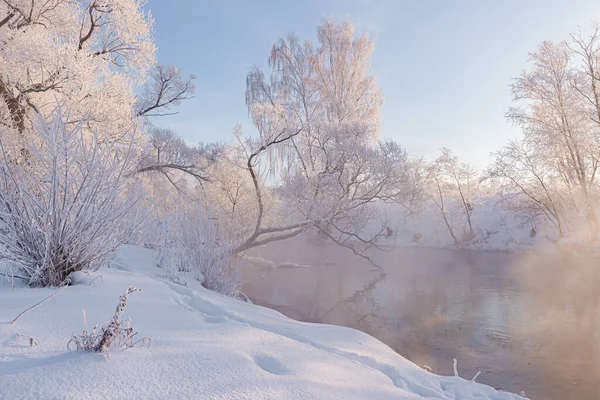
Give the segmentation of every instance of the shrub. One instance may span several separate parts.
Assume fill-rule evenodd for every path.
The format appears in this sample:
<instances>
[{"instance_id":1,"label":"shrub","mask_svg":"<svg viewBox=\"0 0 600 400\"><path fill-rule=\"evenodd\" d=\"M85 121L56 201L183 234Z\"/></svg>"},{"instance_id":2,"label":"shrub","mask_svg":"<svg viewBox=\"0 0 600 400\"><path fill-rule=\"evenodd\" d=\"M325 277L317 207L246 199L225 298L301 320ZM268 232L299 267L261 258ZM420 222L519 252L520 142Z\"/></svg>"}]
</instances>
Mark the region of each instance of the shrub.
<instances>
[{"instance_id":1,"label":"shrub","mask_svg":"<svg viewBox=\"0 0 600 400\"><path fill-rule=\"evenodd\" d=\"M98 267L116 247L124 242L144 217L138 204L143 197L142 191L128 175L134 161L133 136L118 143L102 143L95 134L84 131L81 125L67 125L68 116L59 107L47 122L40 117L35 125L35 131L24 152L27 156L26 163L16 164L10 160L1 141L0 176L0 256L21 270L30 286L46 286L61 285L71 272Z\"/></svg>"},{"instance_id":2,"label":"shrub","mask_svg":"<svg viewBox=\"0 0 600 400\"><path fill-rule=\"evenodd\" d=\"M195 278L201 282L203 286L211 290L233 297L238 297L240 286L240 277L231 266L232 247L222 235L217 226L200 205L194 204L186 208L180 208L173 212L167 223L162 224L164 230L161 242L158 247L161 260L161 266L171 272L192 272Z\"/></svg>"}]
</instances>

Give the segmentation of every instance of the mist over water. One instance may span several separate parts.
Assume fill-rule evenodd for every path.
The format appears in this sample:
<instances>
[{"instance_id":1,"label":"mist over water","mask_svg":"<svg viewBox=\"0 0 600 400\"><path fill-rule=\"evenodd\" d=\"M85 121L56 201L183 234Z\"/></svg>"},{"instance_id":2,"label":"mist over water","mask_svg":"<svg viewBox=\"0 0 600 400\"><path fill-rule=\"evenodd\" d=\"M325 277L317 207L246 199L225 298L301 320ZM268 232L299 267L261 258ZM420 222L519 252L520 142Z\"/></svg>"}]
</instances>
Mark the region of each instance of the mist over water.
<instances>
[{"instance_id":1,"label":"mist over water","mask_svg":"<svg viewBox=\"0 0 600 400\"><path fill-rule=\"evenodd\" d=\"M244 268L244 292L255 302L278 310L296 319L348 326L362 330L378 338L396 351L419 365L430 367L437 374L452 375L452 358L458 359L458 369L461 376L469 380L480 370L479 382L514 392L524 391L532 399L563 400L567 399L590 400L600 399L600 271L597 267L599 260L556 255L514 254L407 247L398 247L388 252L376 252L373 256L381 270L346 250L333 245L295 241L276 243L253 250L252 256L264 257L283 264L277 269L247 262Z\"/></svg>"}]
</instances>

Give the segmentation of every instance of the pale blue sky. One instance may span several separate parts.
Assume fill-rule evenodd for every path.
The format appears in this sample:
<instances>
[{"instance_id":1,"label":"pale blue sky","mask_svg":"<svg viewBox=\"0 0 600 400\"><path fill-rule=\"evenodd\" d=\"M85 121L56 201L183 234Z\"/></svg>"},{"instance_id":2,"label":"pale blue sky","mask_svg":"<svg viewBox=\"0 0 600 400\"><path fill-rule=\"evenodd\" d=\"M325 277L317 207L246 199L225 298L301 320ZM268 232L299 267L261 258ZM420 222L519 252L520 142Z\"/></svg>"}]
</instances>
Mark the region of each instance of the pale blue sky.
<instances>
[{"instance_id":1,"label":"pale blue sky","mask_svg":"<svg viewBox=\"0 0 600 400\"><path fill-rule=\"evenodd\" d=\"M562 40L580 24L584 29L593 20L600 20L600 3L596 0L411 0L310 0L306 1L278 0L149 0L147 7L156 19L155 31L159 63L177 65L183 73L196 75L197 97L182 104L179 115L155 121L160 125L168 125L190 143L230 140L233 127L239 122L243 123L245 132L252 134L244 102L245 76L253 65L264 66L272 43L293 30L301 38L315 38L315 29L323 17L348 18L362 31L370 32L376 44L371 66L384 93L381 138L394 138L413 154L434 158L441 147L449 147L459 156L481 168L486 166L491 152L519 133L503 117L511 102L508 87L510 80L525 68L528 55L541 40Z\"/></svg>"}]
</instances>

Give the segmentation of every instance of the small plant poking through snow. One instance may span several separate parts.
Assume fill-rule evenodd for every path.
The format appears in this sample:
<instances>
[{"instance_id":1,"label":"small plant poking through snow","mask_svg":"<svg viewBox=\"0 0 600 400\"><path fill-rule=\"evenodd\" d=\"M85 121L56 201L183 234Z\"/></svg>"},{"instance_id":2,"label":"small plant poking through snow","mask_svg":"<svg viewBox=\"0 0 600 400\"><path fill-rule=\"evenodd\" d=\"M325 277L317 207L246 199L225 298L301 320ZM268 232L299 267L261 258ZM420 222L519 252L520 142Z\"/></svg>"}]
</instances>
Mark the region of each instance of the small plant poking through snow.
<instances>
[{"instance_id":1,"label":"small plant poking through snow","mask_svg":"<svg viewBox=\"0 0 600 400\"><path fill-rule=\"evenodd\" d=\"M110 349L127 349L133 347L149 346L152 343L150 338L136 339L137 332L131 327L129 318L122 320L120 318L123 311L127 304L129 294L142 290L130 284L124 295L121 295L114 315L111 321L104 326L100 331L97 324L90 333L87 330L87 319L85 311L83 309L84 323L84 329L81 334L74 334L67 346L71 351L94 352L100 352L106 355Z\"/></svg>"},{"instance_id":2,"label":"small plant poking through snow","mask_svg":"<svg viewBox=\"0 0 600 400\"><path fill-rule=\"evenodd\" d=\"M454 376L458 378L460 378L460 376L458 372L457 365L458 364L456 359L453 359L453 366ZM474 383L481 373L481 371L478 371L475 375L470 381L470 382Z\"/></svg>"}]
</instances>

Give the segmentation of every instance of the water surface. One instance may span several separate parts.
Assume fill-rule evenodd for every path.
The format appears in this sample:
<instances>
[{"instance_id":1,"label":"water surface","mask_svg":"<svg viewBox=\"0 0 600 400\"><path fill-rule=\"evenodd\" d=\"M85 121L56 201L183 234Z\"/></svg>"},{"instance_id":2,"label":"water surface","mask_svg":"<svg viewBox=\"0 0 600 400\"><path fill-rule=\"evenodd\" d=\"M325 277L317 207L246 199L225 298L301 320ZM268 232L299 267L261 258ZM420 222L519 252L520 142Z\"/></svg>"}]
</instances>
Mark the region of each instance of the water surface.
<instances>
[{"instance_id":1,"label":"water surface","mask_svg":"<svg viewBox=\"0 0 600 400\"><path fill-rule=\"evenodd\" d=\"M482 370L478 381L498 388L517 392L524 391L531 399L566 400L600 400L600 260L554 256L532 255L417 248L399 248L373 255L382 270L333 245L307 244L296 241L278 243L263 247L253 253L280 263L288 261L312 266L304 268L286 266L274 269L250 264L244 268L244 290L256 303L268 306L299 320L337 324L360 329L376 337L407 358L440 374L452 375L452 359L457 358L460 375L469 379Z\"/></svg>"}]
</instances>

